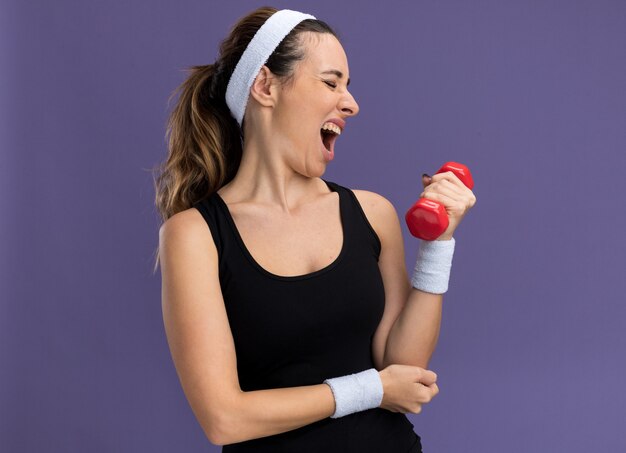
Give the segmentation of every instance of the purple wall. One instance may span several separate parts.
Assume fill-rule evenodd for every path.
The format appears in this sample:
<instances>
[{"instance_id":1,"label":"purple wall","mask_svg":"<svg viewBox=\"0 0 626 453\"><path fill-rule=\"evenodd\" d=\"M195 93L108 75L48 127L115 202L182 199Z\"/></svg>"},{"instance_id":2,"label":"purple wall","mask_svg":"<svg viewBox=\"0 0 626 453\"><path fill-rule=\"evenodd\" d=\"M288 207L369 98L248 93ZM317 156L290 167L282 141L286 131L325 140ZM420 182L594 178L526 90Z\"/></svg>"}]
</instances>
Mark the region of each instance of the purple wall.
<instances>
[{"instance_id":1,"label":"purple wall","mask_svg":"<svg viewBox=\"0 0 626 453\"><path fill-rule=\"evenodd\" d=\"M349 59L352 91L362 110L337 144L336 157L323 177L349 187L373 190L391 199L401 217L421 192L420 173L436 171L445 160L467 163L474 176L477 202L456 232L457 246L439 343L430 365L439 375L440 394L418 415L410 415L427 452L551 452L626 451L626 334L626 241L623 236L626 220L626 3L622 1L456 1L382 2L273 2L273 6L309 12L330 23L340 34ZM127 452L220 451L205 438L184 396L169 353L161 317L160 276L150 273L159 230L150 169L164 158L167 97L183 79L185 67L214 61L219 42L237 19L263 2L158 1L110 2L2 0L0 14L0 450L6 452ZM412 270L419 243L403 224L408 269Z\"/></svg>"}]
</instances>

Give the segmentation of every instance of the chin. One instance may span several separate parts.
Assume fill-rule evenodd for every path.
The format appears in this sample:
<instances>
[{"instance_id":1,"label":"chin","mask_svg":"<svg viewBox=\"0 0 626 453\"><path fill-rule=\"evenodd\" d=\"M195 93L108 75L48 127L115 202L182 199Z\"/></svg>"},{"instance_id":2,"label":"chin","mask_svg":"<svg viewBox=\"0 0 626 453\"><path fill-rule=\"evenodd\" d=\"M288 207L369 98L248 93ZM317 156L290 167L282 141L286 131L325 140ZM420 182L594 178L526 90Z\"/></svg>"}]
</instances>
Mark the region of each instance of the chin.
<instances>
[{"instance_id":1,"label":"chin","mask_svg":"<svg viewBox=\"0 0 626 453\"><path fill-rule=\"evenodd\" d=\"M313 165L310 164L306 165L302 172L298 172L302 175L311 178L321 178L325 173L327 168L326 164L322 161L323 162L317 162Z\"/></svg>"}]
</instances>

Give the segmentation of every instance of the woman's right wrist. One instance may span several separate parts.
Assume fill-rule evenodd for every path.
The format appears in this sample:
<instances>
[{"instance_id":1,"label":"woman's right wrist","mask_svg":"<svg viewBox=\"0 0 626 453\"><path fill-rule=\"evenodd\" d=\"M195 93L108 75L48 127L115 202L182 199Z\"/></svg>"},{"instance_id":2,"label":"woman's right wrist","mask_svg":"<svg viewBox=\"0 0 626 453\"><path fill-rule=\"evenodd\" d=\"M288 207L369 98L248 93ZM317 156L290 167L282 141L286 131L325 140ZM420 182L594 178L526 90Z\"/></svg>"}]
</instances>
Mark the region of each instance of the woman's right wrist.
<instances>
[{"instance_id":1,"label":"woman's right wrist","mask_svg":"<svg viewBox=\"0 0 626 453\"><path fill-rule=\"evenodd\" d=\"M384 391L380 372L374 368L370 368L361 372L339 377L323 380L330 387L335 400L335 411L330 418L338 418L353 413L369 409L380 407L382 400Z\"/></svg>"}]
</instances>

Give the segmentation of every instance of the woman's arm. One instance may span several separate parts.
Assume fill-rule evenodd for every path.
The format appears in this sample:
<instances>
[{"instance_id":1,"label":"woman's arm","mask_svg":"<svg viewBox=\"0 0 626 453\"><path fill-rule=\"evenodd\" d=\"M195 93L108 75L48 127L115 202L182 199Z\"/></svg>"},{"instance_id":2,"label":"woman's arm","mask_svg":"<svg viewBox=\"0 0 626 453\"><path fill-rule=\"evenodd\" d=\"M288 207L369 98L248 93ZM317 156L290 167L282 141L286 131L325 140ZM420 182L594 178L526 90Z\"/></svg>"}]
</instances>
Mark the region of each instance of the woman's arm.
<instances>
[{"instance_id":1,"label":"woman's arm","mask_svg":"<svg viewBox=\"0 0 626 453\"><path fill-rule=\"evenodd\" d=\"M335 412L335 401L330 387L325 383L316 385L242 392L231 410L229 420L222 420L221 431L222 437L217 438L217 444L227 444L277 434L295 429L329 417Z\"/></svg>"},{"instance_id":2,"label":"woman's arm","mask_svg":"<svg viewBox=\"0 0 626 453\"><path fill-rule=\"evenodd\" d=\"M385 306L382 318L373 338L372 353L376 367L381 370L391 364L400 364L416 366L426 369L437 344L442 316L442 295L431 294L412 288L405 264L404 245L400 221L395 208L391 202L377 193L363 190L353 190L369 220L381 240L381 253L379 259L379 266L385 289Z\"/></svg>"},{"instance_id":3,"label":"woman's arm","mask_svg":"<svg viewBox=\"0 0 626 453\"><path fill-rule=\"evenodd\" d=\"M443 295L424 292L411 287L408 300L389 333L383 363L383 367L393 363L412 365L428 369L428 364L436 347L439 335L442 315L442 307Z\"/></svg>"},{"instance_id":4,"label":"woman's arm","mask_svg":"<svg viewBox=\"0 0 626 453\"><path fill-rule=\"evenodd\" d=\"M164 223L159 232L161 270L162 274L162 305L164 325L170 350L183 390L198 421L209 440L216 445L229 444L289 431L331 416L336 409L332 391L327 384L242 392L238 381L235 347L226 312L219 282L217 251L207 224L196 209L189 209L173 216Z\"/></svg>"},{"instance_id":5,"label":"woman's arm","mask_svg":"<svg viewBox=\"0 0 626 453\"><path fill-rule=\"evenodd\" d=\"M373 352L377 365L384 367L392 363L411 365L427 368L439 336L443 295L429 293L412 288L405 269L402 232L395 208L386 198L372 192L360 191L364 193L372 218L376 222L382 245L382 249L379 263L385 286L385 311L374 339ZM424 189L419 198L426 198L445 206L449 221L448 227L437 241L448 241L452 239L454 232L465 215L476 203L476 196L451 170L431 176L424 174L422 178Z\"/></svg>"}]
</instances>

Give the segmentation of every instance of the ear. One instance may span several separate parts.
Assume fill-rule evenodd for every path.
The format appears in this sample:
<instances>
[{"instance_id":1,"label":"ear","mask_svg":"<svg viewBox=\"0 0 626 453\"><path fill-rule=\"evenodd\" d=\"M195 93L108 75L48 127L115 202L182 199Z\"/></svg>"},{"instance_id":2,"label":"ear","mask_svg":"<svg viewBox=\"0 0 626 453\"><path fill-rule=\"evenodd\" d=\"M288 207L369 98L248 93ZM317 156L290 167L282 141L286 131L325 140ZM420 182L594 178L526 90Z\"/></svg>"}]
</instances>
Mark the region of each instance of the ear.
<instances>
[{"instance_id":1,"label":"ear","mask_svg":"<svg viewBox=\"0 0 626 453\"><path fill-rule=\"evenodd\" d=\"M274 74L269 69L266 65L263 65L260 70L251 87L250 96L255 98L260 105L267 106L273 106L276 101L276 97L277 93Z\"/></svg>"}]
</instances>

